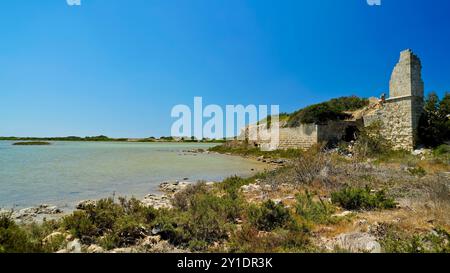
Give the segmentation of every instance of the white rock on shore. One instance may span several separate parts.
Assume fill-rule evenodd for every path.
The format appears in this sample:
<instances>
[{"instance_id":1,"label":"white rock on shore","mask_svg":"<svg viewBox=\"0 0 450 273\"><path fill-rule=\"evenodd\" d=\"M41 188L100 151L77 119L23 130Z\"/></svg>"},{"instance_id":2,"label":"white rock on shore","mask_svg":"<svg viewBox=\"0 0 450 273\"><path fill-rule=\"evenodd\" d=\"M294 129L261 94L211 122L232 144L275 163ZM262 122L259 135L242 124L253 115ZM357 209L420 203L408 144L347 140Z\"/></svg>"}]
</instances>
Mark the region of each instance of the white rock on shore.
<instances>
[{"instance_id":1,"label":"white rock on shore","mask_svg":"<svg viewBox=\"0 0 450 273\"><path fill-rule=\"evenodd\" d=\"M165 182L160 184L160 187L159 187L162 192L169 193L173 194L182 190L192 184L191 182L182 182L177 181L173 182Z\"/></svg>"},{"instance_id":2,"label":"white rock on shore","mask_svg":"<svg viewBox=\"0 0 450 273\"><path fill-rule=\"evenodd\" d=\"M45 215L54 215L61 214L63 211L56 206L46 205L48 204L43 204L37 207L32 207L21 209L16 211L6 210L4 209L0 210L0 214L4 214L11 213L11 215L12 219L20 221L31 221L38 217L38 216Z\"/></svg>"},{"instance_id":3,"label":"white rock on shore","mask_svg":"<svg viewBox=\"0 0 450 273\"><path fill-rule=\"evenodd\" d=\"M155 207L153 208L158 209L165 208L170 209L173 207L171 203L171 198L166 195L160 195L150 194L146 196L145 196L143 200L141 202L146 206L151 207Z\"/></svg>"},{"instance_id":4,"label":"white rock on shore","mask_svg":"<svg viewBox=\"0 0 450 273\"><path fill-rule=\"evenodd\" d=\"M82 200L84 201L80 201L76 206L76 209L81 210L85 210L90 206L94 206L95 208L96 204L96 201L92 200Z\"/></svg>"}]
</instances>

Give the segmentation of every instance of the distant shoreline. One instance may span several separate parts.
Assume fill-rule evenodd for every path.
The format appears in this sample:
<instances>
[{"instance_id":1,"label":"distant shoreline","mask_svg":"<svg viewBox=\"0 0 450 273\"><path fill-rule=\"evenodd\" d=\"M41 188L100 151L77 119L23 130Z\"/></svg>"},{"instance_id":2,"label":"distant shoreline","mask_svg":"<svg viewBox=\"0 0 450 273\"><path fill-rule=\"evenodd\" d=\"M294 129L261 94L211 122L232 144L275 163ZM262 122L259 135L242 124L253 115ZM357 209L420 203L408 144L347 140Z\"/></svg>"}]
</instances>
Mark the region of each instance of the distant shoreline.
<instances>
[{"instance_id":1,"label":"distant shoreline","mask_svg":"<svg viewBox=\"0 0 450 273\"><path fill-rule=\"evenodd\" d=\"M60 141L83 142L120 142L143 143L224 143L226 140L208 139L197 140L193 138L185 138L163 137L157 138L153 137L147 138L110 138L106 136L80 137L72 136L67 137L42 137L44 138L36 137L0 137L0 141L22 141L37 142Z\"/></svg>"}]
</instances>

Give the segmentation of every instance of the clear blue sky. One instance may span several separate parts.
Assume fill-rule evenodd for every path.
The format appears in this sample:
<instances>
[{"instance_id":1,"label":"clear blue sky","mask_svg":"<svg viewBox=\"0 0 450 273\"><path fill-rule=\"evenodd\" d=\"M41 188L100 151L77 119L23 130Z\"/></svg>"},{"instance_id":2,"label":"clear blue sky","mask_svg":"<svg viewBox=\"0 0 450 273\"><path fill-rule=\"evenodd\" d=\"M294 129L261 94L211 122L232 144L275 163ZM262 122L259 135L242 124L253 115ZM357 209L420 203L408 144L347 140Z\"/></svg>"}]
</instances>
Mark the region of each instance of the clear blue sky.
<instances>
[{"instance_id":1,"label":"clear blue sky","mask_svg":"<svg viewBox=\"0 0 450 273\"><path fill-rule=\"evenodd\" d=\"M139 137L168 135L173 121L169 114L174 104L193 104L193 96L203 96L205 104L279 104L282 112L289 112L309 104L344 95L375 96L387 91L390 73L402 49L411 48L421 57L424 67L423 73L427 92L434 90L440 94L450 90L450 15L450 0L383 0L380 7L369 7L364 0L150 0L82 0L82 7L69 7L64 0L10 0L1 2L0 15L0 135L30 136L105 135L116 137Z\"/></svg>"}]
</instances>

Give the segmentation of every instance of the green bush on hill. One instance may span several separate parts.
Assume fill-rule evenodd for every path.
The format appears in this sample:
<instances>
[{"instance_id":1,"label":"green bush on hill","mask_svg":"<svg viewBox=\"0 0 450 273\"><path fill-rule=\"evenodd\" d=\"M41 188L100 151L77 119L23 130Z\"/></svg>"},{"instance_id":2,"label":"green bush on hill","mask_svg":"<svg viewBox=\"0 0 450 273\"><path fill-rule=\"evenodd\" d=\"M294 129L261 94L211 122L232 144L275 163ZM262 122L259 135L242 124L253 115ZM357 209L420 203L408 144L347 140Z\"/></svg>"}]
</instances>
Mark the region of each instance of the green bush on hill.
<instances>
[{"instance_id":1,"label":"green bush on hill","mask_svg":"<svg viewBox=\"0 0 450 273\"><path fill-rule=\"evenodd\" d=\"M318 104L312 105L302 109L290 115L288 122L288 127L294 127L298 126L302 124L313 123L325 123L329 121L349 119L350 115L344 112L348 111L352 111L363 108L368 105L369 101L366 99L359 98L355 96L350 97L344 97L333 99L329 101Z\"/></svg>"}]
</instances>

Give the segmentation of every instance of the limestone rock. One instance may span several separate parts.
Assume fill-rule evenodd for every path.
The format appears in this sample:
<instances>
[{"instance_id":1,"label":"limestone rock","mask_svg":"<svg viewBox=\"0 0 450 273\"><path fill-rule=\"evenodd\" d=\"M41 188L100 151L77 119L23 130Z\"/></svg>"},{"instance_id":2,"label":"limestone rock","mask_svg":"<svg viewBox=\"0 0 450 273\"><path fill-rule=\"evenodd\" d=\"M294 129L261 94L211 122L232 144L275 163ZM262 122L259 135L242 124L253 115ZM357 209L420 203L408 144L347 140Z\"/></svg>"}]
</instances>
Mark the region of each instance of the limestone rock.
<instances>
[{"instance_id":1,"label":"limestone rock","mask_svg":"<svg viewBox=\"0 0 450 273\"><path fill-rule=\"evenodd\" d=\"M341 234L334 239L333 246L341 248L353 252L358 252L358 253L362 252L367 253L381 253L381 245L377 242L375 237L367 233L349 233L345 234Z\"/></svg>"},{"instance_id":2,"label":"limestone rock","mask_svg":"<svg viewBox=\"0 0 450 273\"><path fill-rule=\"evenodd\" d=\"M52 243L54 240L61 239L65 239L67 235L61 232L54 232L50 234L43 239L43 243L46 244Z\"/></svg>"},{"instance_id":3,"label":"limestone rock","mask_svg":"<svg viewBox=\"0 0 450 273\"><path fill-rule=\"evenodd\" d=\"M244 193L248 193L261 191L261 186L257 184L248 184L250 185L245 185L241 187L241 188Z\"/></svg>"},{"instance_id":4,"label":"limestone rock","mask_svg":"<svg viewBox=\"0 0 450 273\"><path fill-rule=\"evenodd\" d=\"M148 236L141 240L140 245L144 247L152 247L157 244L161 241L161 237L159 236Z\"/></svg>"},{"instance_id":5,"label":"limestone rock","mask_svg":"<svg viewBox=\"0 0 450 273\"><path fill-rule=\"evenodd\" d=\"M166 195L160 195L150 194L146 196L145 196L142 202L145 206L152 207L156 209L158 209L165 208L170 209L173 207L171 203L171 198L170 198Z\"/></svg>"},{"instance_id":6,"label":"limestone rock","mask_svg":"<svg viewBox=\"0 0 450 273\"><path fill-rule=\"evenodd\" d=\"M80 201L76 206L76 209L81 210L85 210L89 207L91 206L95 207L96 205L96 201L90 200L82 200L84 201Z\"/></svg>"},{"instance_id":7,"label":"limestone rock","mask_svg":"<svg viewBox=\"0 0 450 273\"><path fill-rule=\"evenodd\" d=\"M332 217L345 217L352 214L354 212L348 211L343 211L343 212L332 215Z\"/></svg>"},{"instance_id":8,"label":"limestone rock","mask_svg":"<svg viewBox=\"0 0 450 273\"><path fill-rule=\"evenodd\" d=\"M14 220L23 221L31 221L35 219L37 217L41 215L52 215L61 214L62 212L63 211L56 206L53 206L45 204L41 204L43 205L36 207L25 208L17 211L13 211L11 215L11 216Z\"/></svg>"},{"instance_id":9,"label":"limestone rock","mask_svg":"<svg viewBox=\"0 0 450 273\"><path fill-rule=\"evenodd\" d=\"M184 189L192 183L188 182L182 182L177 181L173 182L165 182L161 184L160 185L160 190L163 192L173 194L180 191Z\"/></svg>"},{"instance_id":10,"label":"limestone rock","mask_svg":"<svg viewBox=\"0 0 450 273\"><path fill-rule=\"evenodd\" d=\"M66 249L68 253L81 253L81 243L79 239L75 239L67 244L67 248Z\"/></svg>"},{"instance_id":11,"label":"limestone rock","mask_svg":"<svg viewBox=\"0 0 450 273\"><path fill-rule=\"evenodd\" d=\"M91 245L87 248L87 252L90 253L103 253L106 251L101 247L100 246L93 244L95 245Z\"/></svg>"}]
</instances>

